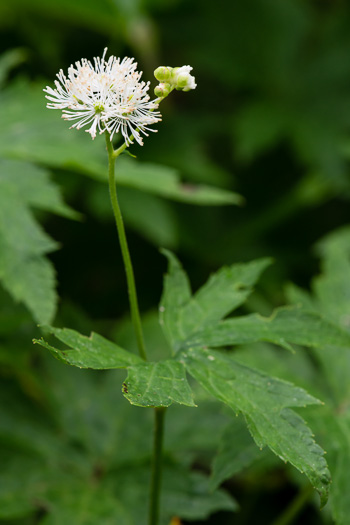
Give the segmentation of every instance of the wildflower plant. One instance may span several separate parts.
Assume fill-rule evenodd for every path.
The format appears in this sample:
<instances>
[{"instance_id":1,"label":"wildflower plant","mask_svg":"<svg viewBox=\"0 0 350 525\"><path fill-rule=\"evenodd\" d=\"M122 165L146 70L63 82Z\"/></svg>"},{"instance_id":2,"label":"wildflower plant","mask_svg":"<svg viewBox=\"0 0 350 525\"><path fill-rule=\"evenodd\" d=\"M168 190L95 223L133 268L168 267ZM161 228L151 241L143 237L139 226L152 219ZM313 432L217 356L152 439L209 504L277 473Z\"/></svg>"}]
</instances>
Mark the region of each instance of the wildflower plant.
<instances>
[{"instance_id":1,"label":"wildflower plant","mask_svg":"<svg viewBox=\"0 0 350 525\"><path fill-rule=\"evenodd\" d=\"M133 58L120 59L112 56L107 59L105 49L102 58L95 58L93 63L84 59L69 67L67 75L60 71L54 88L46 87L47 108L62 110L63 119L73 122L72 128L85 129L93 140L98 133L105 135L108 156L109 192L126 273L132 321L138 346L139 356L95 333L87 337L72 329L50 327L45 328L67 347L63 352L42 339L34 341L47 349L60 361L81 368L104 369L125 368L128 374L122 386L122 393L132 405L155 408L154 443L148 521L149 525L165 524L160 505L163 436L166 409L173 404L181 404L197 410L189 375L211 396L245 418L247 426L259 450L266 446L278 457L294 466L307 477L320 496L322 505L326 504L330 477L323 450L314 440L311 431L303 419L292 409L321 402L303 389L241 363L230 350L233 346L249 344L261 341L271 343L290 350L293 344L319 348L325 345L349 346L350 335L340 327L328 322L320 313L296 307L277 308L269 318L254 314L227 317L245 302L261 274L272 261L266 258L218 269L196 293L192 293L188 277L175 255L168 251L163 251L169 262L159 309L159 322L172 349L172 356L155 362L149 361L142 326L133 268L117 192L115 177L115 160L135 142L142 146L144 138L161 119L159 104L175 90L187 92L197 88L190 66L175 67L161 66L154 71L158 83L154 90L156 99L152 100L149 94L150 83L142 81ZM212 486L227 478L216 469ZM113 138L121 134L123 142L116 150L113 145Z\"/></svg>"}]
</instances>

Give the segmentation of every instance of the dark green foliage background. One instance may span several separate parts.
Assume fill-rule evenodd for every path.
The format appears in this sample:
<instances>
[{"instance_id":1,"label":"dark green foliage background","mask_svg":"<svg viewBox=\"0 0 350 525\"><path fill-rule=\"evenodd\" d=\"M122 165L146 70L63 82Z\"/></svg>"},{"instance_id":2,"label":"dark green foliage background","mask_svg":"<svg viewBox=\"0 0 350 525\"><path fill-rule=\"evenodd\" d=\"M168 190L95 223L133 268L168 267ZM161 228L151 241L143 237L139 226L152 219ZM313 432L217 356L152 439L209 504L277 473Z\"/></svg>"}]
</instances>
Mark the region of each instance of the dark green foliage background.
<instances>
[{"instance_id":1,"label":"dark green foliage background","mask_svg":"<svg viewBox=\"0 0 350 525\"><path fill-rule=\"evenodd\" d=\"M164 342L155 335L152 311L159 302L166 263L158 249L161 245L178 253L196 290L220 265L272 255L276 263L265 274L243 312L257 311L267 315L286 300L283 290L287 280L306 288L319 266L312 247L321 237L348 222L350 190L348 159L350 154L350 6L346 1L248 0L167 0L10 0L0 0L0 54L18 49L12 67L0 69L0 89L5 92L22 81L40 90L43 82L52 85L56 73L80 58L101 55L105 46L116 56L135 56L146 80L152 80L156 66L191 64L198 88L192 93L173 93L162 105L163 121L142 147L130 148L139 160L176 168L188 184L207 184L240 193L245 199L245 206L197 206L151 196L145 201L139 191L121 187L120 197L125 216L142 311L146 313L146 333L157 357L162 353ZM68 326L87 333L92 329L132 347L124 272L109 204L107 187L70 166L38 161L49 166L54 181L60 186L66 202L84 217L75 221L37 211L36 216L47 231L61 246L49 256L56 268L60 300L55 325ZM57 435L65 435L74 462L85 447L95 469L101 435L90 435L91 443L81 445L86 424L90 430L105 424L96 407L91 409L92 421L71 426L81 393L90 381L99 392L106 390L108 401L102 411L108 413L112 380L100 387L95 374L83 379L84 372L70 371L44 357L42 349L31 347L30 339L40 333L28 312L1 289L0 322L0 357L4 413L2 425L4 452L15 449L16 425L22 425L19 434L32 430L41 436L43 412L51 423L44 430L55 442L52 448L59 447ZM261 525L270 523L293 498L299 483L284 467L267 457L265 466L226 485L242 506L242 513L214 515L205 522L251 524L259 511ZM169 424L169 448L172 452L169 469L186 463L206 472L218 442L215 430L220 427L215 409L208 409L207 426L198 433L208 433L207 439L189 437L193 411L182 407L180 417L185 430L176 434L175 415ZM142 470L149 460L147 415L140 425L146 440L136 441L115 461L119 471L132 457L141 479L146 475ZM39 513L10 522L18 525L68 523L67 517L58 515L57 521L40 521L48 510L38 503ZM300 523L330 523L329 514L309 505L300 519ZM0 144L0 156L32 161L31 155L16 154L16 143L11 154ZM101 444L102 455L108 450L119 430L107 430L111 444ZM306 382L300 384L318 396L317 379ZM61 379L63 390L72 389L63 401L57 389ZM103 142L97 140L86 147L104 150ZM203 518L218 507L214 501L203 514ZM18 477L27 468L17 460ZM1 143L5 142L6 128L1 124ZM50 464L48 478L55 476L55 465ZM292 381L304 374L301 369L294 374ZM85 479L83 464L77 478ZM79 132L66 129L67 137ZM42 443L32 439L42 451ZM25 419L22 413L30 405ZM72 403L72 414L66 407Z\"/></svg>"}]
</instances>

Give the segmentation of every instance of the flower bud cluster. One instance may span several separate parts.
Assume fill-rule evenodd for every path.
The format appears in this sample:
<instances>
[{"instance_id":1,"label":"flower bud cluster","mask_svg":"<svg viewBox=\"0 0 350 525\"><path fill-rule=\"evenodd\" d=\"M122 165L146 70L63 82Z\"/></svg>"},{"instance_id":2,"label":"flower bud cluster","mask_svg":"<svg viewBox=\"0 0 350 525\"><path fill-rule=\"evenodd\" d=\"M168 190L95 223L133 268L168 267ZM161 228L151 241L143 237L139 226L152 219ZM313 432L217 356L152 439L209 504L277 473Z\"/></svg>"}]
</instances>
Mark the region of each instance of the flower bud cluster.
<instances>
[{"instance_id":1,"label":"flower bud cluster","mask_svg":"<svg viewBox=\"0 0 350 525\"><path fill-rule=\"evenodd\" d=\"M155 78L160 82L154 91L155 95L160 98L165 98L174 89L186 92L196 88L195 78L189 73L193 68L190 66L174 67L174 68L167 66L159 66L154 72Z\"/></svg>"}]
</instances>

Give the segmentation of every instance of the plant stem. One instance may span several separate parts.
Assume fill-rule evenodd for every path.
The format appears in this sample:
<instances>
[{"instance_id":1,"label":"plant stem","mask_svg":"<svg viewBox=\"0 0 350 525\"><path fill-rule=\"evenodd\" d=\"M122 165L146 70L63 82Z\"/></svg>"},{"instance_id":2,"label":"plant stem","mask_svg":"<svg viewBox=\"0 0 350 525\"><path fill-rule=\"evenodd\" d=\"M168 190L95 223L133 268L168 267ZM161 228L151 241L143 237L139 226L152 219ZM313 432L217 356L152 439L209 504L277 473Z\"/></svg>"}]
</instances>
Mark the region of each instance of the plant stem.
<instances>
[{"instance_id":1,"label":"plant stem","mask_svg":"<svg viewBox=\"0 0 350 525\"><path fill-rule=\"evenodd\" d=\"M106 132L106 141L109 163L109 187L111 202L116 223L122 253L126 272L128 287L131 312L132 319L137 339L140 354L143 359L147 359L146 354L138 305L135 282L131 260L126 237L124 225L118 201L115 180L115 159L123 152L127 145L123 144L120 148L114 150L110 140L110 135ZM161 485L162 459L162 447L163 443L165 407L155 407L154 435L150 495L149 525L158 525L159 521L160 491Z\"/></svg>"},{"instance_id":2,"label":"plant stem","mask_svg":"<svg viewBox=\"0 0 350 525\"><path fill-rule=\"evenodd\" d=\"M313 493L313 489L311 485L307 485L300 491L291 503L287 508L273 523L273 525L288 525L292 523L309 500L312 493Z\"/></svg>"},{"instance_id":3,"label":"plant stem","mask_svg":"<svg viewBox=\"0 0 350 525\"><path fill-rule=\"evenodd\" d=\"M162 451L164 428L164 419L166 408L164 407L155 407L155 414L154 439L153 449L152 470L151 477L150 498L149 521L149 525L158 525L159 521L159 512L160 494L161 482L162 460Z\"/></svg>"},{"instance_id":4,"label":"plant stem","mask_svg":"<svg viewBox=\"0 0 350 525\"><path fill-rule=\"evenodd\" d=\"M109 177L109 189L111 202L117 228L120 244L123 259L126 273L131 314L131 316L135 332L140 356L145 360L147 359L142 329L140 314L138 304L134 274L131 260L127 242L123 219L118 201L115 179L115 153L110 139L110 135L106 132L105 134L109 163L109 167L108 171Z\"/></svg>"}]
</instances>

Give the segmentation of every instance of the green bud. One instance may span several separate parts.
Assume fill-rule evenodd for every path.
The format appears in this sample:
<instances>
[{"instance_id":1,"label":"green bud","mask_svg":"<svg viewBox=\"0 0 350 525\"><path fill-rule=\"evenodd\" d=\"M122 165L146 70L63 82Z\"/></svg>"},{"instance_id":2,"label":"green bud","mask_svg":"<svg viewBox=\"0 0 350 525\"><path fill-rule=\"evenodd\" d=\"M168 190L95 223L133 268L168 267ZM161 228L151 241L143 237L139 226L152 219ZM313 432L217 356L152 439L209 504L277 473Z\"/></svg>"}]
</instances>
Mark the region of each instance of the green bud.
<instances>
[{"instance_id":1,"label":"green bud","mask_svg":"<svg viewBox=\"0 0 350 525\"><path fill-rule=\"evenodd\" d=\"M177 67L173 67L175 68L172 68L171 74L171 78L170 82L173 84L176 84L177 78L177 71L181 68Z\"/></svg>"},{"instance_id":2,"label":"green bud","mask_svg":"<svg viewBox=\"0 0 350 525\"><path fill-rule=\"evenodd\" d=\"M167 67L163 66L159 66L154 72L154 75L156 79L160 82L166 82L170 79L171 75L171 72L172 68Z\"/></svg>"},{"instance_id":3,"label":"green bud","mask_svg":"<svg viewBox=\"0 0 350 525\"><path fill-rule=\"evenodd\" d=\"M159 85L155 87L154 92L156 96L160 98L164 98L169 95L170 91L171 91L171 87L169 83L160 83Z\"/></svg>"},{"instance_id":4,"label":"green bud","mask_svg":"<svg viewBox=\"0 0 350 525\"><path fill-rule=\"evenodd\" d=\"M187 65L181 67L173 68L172 77L172 82L175 86L177 90L188 91L196 88L195 78L190 74L192 67Z\"/></svg>"},{"instance_id":5,"label":"green bud","mask_svg":"<svg viewBox=\"0 0 350 525\"><path fill-rule=\"evenodd\" d=\"M177 77L177 87L179 88L183 88L187 86L188 82L188 77L189 77L188 73L180 73Z\"/></svg>"}]
</instances>

